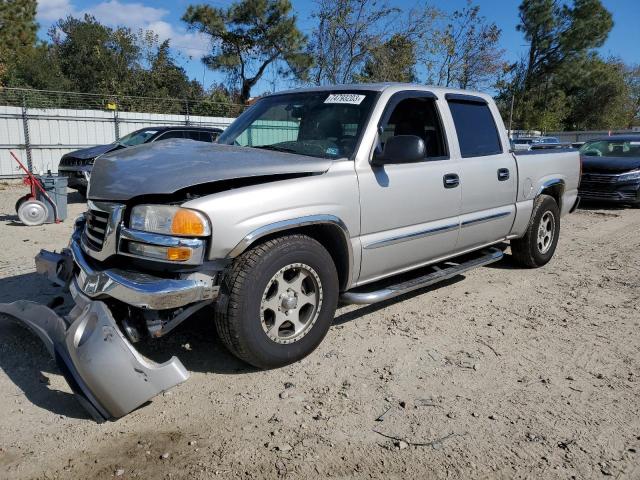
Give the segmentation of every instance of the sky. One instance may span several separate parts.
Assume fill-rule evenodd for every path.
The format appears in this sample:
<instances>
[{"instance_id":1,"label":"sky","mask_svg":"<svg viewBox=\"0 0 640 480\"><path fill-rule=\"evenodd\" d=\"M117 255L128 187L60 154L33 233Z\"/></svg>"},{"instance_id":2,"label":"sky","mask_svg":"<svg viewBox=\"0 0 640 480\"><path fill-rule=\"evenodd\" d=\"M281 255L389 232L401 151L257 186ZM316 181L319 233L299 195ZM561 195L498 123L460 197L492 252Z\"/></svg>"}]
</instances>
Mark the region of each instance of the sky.
<instances>
[{"instance_id":1,"label":"sky","mask_svg":"<svg viewBox=\"0 0 640 480\"><path fill-rule=\"evenodd\" d=\"M155 30L161 41L170 37L178 63L186 70L189 76L202 82L207 87L214 83L225 83L225 78L221 74L204 68L200 58L208 52L210 44L204 35L188 31L181 18L188 5L196 3L206 3L220 7L229 6L233 0L217 0L205 2L182 0L101 0L39 0L37 19L40 27L39 36L45 39L47 30L57 19L70 15L76 16L90 13L101 23L111 26L123 25L135 29ZM600 53L605 56L615 56L630 64L640 64L640 0L603 0L603 4L613 14L614 26ZM519 0L476 0L475 4L479 5L481 14L498 25L502 32L501 46L506 50L507 60L516 61L526 50L526 45L521 33L516 31ZM314 22L310 17L314 7L313 0L291 0L298 19L298 26L305 34L311 34ZM286 82L278 81L274 71L267 70L265 77L254 89L254 94L290 86ZM466 6L466 0L430 1L434 6L449 12ZM409 11L419 3L415 0L388 0L389 4L405 11Z\"/></svg>"}]
</instances>

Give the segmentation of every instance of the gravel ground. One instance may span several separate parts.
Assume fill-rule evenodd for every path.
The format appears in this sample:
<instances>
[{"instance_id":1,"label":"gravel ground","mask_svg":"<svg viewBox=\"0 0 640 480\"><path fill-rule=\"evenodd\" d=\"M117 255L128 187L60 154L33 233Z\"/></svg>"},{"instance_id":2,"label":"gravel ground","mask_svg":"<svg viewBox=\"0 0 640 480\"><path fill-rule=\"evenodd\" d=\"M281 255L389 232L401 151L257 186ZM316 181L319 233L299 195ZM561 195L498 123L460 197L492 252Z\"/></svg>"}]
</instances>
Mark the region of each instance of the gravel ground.
<instances>
[{"instance_id":1,"label":"gravel ground","mask_svg":"<svg viewBox=\"0 0 640 480\"><path fill-rule=\"evenodd\" d=\"M362 308L346 307L338 310L334 326L317 351L299 363L274 371L255 371L225 352L207 315L192 319L171 335L140 347L144 354L160 362L176 354L192 373L191 379L119 421L99 425L87 418L37 337L3 317L0 322L0 478L309 478L318 477L367 478L640 478L640 211L590 206L564 219L557 255L546 267L536 270L520 270L508 259L437 286L382 304ZM72 223L27 228L16 223L12 206L25 187L0 184L0 303L23 298L47 303L61 291L34 274L33 258L40 248L59 249L67 243ZM80 198L71 195L70 219L85 208Z\"/></svg>"}]
</instances>

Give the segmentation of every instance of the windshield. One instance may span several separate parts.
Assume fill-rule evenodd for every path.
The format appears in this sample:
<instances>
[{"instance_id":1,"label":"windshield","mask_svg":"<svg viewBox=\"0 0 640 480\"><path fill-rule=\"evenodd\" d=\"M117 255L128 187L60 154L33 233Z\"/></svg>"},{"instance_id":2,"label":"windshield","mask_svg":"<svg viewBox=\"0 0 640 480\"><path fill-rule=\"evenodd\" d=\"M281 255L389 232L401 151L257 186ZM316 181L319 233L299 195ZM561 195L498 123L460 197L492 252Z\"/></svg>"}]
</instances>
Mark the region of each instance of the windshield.
<instances>
[{"instance_id":1,"label":"windshield","mask_svg":"<svg viewBox=\"0 0 640 480\"><path fill-rule=\"evenodd\" d=\"M133 132L121 138L117 143L127 146L133 146L142 144L146 142L150 138L157 133L157 130L149 129L142 129Z\"/></svg>"},{"instance_id":2,"label":"windshield","mask_svg":"<svg viewBox=\"0 0 640 480\"><path fill-rule=\"evenodd\" d=\"M604 140L585 143L579 150L580 154L587 156L623 157L640 157L640 137L636 140Z\"/></svg>"},{"instance_id":3,"label":"windshield","mask_svg":"<svg viewBox=\"0 0 640 480\"><path fill-rule=\"evenodd\" d=\"M351 157L366 123L376 94L369 91L313 91L272 96L260 100L232 123L218 139L218 143L266 149L324 158Z\"/></svg>"}]
</instances>

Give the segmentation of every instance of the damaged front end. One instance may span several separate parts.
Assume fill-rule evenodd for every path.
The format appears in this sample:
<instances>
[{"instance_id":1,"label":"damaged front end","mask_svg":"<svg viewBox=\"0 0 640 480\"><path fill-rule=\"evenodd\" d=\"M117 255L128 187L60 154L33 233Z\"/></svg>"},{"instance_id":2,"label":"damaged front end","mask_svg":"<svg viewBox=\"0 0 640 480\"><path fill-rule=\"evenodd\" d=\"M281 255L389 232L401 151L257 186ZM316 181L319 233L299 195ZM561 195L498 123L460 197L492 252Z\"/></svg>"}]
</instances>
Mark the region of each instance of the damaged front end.
<instances>
[{"instance_id":1,"label":"damaged front end","mask_svg":"<svg viewBox=\"0 0 640 480\"><path fill-rule=\"evenodd\" d=\"M121 327L113 316L110 305L125 304L147 315L146 331L151 338L163 335L195 311L212 302L217 292L210 279L194 276L183 278L162 278L138 272L112 268L106 269L87 258L81 248L83 223L79 221L68 248L59 253L41 251L36 258L36 270L58 285L68 287L75 303L69 314L62 316L44 305L22 300L7 304L0 304L0 312L15 318L35 332L45 344L79 401L96 421L114 420L127 414L149 401L153 397L187 380L190 375L178 358L174 357L161 365L142 356L131 343L139 338L140 329L130 326L128 317L121 320ZM171 316L165 318L157 316L157 312L172 312Z\"/></svg>"}]
</instances>

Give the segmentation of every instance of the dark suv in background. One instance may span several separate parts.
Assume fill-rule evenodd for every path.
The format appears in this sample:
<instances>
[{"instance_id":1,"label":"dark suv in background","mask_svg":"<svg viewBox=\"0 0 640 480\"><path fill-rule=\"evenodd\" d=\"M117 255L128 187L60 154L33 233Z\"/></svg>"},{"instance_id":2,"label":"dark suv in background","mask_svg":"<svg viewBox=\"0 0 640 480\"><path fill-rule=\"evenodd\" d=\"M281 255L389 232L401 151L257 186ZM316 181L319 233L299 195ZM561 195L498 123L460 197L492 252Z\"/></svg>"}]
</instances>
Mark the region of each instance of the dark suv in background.
<instances>
[{"instance_id":1,"label":"dark suv in background","mask_svg":"<svg viewBox=\"0 0 640 480\"><path fill-rule=\"evenodd\" d=\"M79 191L83 196L86 192L90 175L95 159L99 156L112 151L133 146L170 139L176 138L207 142L214 142L223 130L219 128L213 128L185 126L159 126L157 127L149 127L134 131L114 143L81 149L65 154L61 159L58 169L59 175L68 177L68 187Z\"/></svg>"},{"instance_id":2,"label":"dark suv in background","mask_svg":"<svg viewBox=\"0 0 640 480\"><path fill-rule=\"evenodd\" d=\"M580 197L584 200L593 200L622 203L640 207L640 135L617 135L589 140L580 148L583 170L579 191Z\"/></svg>"}]
</instances>

